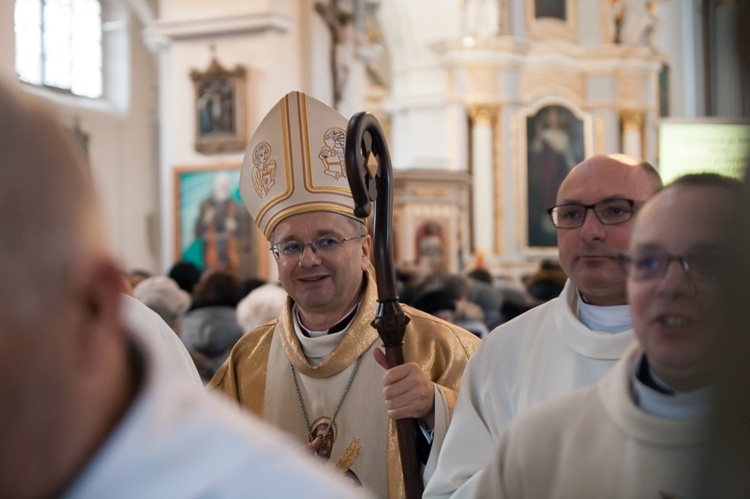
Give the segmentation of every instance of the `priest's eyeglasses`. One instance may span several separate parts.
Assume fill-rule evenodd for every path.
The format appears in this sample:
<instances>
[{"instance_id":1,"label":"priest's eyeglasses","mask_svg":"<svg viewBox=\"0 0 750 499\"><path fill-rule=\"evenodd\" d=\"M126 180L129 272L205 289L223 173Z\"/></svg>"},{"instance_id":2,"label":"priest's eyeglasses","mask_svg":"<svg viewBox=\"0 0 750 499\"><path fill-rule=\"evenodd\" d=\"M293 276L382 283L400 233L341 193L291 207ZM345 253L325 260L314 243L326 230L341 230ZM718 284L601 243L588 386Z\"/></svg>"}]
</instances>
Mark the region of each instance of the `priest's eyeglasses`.
<instances>
[{"instance_id":1,"label":"priest's eyeglasses","mask_svg":"<svg viewBox=\"0 0 750 499\"><path fill-rule=\"evenodd\" d=\"M660 279L666 275L669 265L673 262L677 262L686 276L692 279L708 282L714 282L718 276L720 259L716 253L700 253L689 255L673 255L660 251L649 251L630 254L621 254L620 257L629 275L635 280L644 281Z\"/></svg>"},{"instance_id":2,"label":"priest's eyeglasses","mask_svg":"<svg viewBox=\"0 0 750 499\"><path fill-rule=\"evenodd\" d=\"M346 242L363 238L365 235L352 236L354 237L342 238L331 236L325 236L317 238L309 243L303 243L293 240L284 241L273 245L270 248L274 256L278 261L287 260L300 259L304 251L305 247L309 246L314 253L319 256L329 255L333 253L342 245Z\"/></svg>"},{"instance_id":3,"label":"priest's eyeglasses","mask_svg":"<svg viewBox=\"0 0 750 499\"><path fill-rule=\"evenodd\" d=\"M605 225L614 225L624 223L632 219L634 212L634 200L622 198L614 198L601 201L597 203L588 205L573 203L563 204L555 206L547 210L555 227L561 229L572 229L580 227L584 224L588 210L591 209L599 221Z\"/></svg>"}]
</instances>

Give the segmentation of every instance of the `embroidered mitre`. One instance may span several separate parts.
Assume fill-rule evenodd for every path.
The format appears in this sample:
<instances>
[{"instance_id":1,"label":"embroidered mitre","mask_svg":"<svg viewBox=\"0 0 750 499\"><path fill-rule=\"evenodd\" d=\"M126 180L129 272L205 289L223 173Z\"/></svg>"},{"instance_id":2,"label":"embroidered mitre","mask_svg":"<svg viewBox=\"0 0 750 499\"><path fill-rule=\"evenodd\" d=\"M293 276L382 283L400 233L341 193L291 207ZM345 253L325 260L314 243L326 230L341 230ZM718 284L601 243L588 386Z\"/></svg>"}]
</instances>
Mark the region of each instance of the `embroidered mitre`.
<instances>
[{"instance_id":1,"label":"embroidered mitre","mask_svg":"<svg viewBox=\"0 0 750 499\"><path fill-rule=\"evenodd\" d=\"M251 140L245 155L240 177L240 189L242 198L254 221L268 240L276 224L288 216L313 211L331 211L357 219L353 211L353 200L346 173L344 153L347 119L323 103L300 92L290 92L277 103L261 122Z\"/></svg>"}]
</instances>

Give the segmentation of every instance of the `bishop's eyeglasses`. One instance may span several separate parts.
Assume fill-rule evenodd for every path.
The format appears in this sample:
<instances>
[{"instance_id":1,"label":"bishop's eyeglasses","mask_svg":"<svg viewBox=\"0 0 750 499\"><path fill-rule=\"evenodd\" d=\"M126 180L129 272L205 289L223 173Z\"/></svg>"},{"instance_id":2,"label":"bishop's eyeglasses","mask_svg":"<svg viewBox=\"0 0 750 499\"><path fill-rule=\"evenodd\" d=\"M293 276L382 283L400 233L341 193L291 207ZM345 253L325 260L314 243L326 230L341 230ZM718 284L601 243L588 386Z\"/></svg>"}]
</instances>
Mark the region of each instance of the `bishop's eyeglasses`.
<instances>
[{"instance_id":1,"label":"bishop's eyeglasses","mask_svg":"<svg viewBox=\"0 0 750 499\"><path fill-rule=\"evenodd\" d=\"M328 236L318 237L308 244L293 240L282 241L271 246L270 248L275 258L279 261L298 259L302 257L305 247L309 246L314 253L319 256L323 256L332 254L341 246L346 242L363 238L366 235L358 235L353 237L343 238Z\"/></svg>"},{"instance_id":2,"label":"bishop's eyeglasses","mask_svg":"<svg viewBox=\"0 0 750 499\"><path fill-rule=\"evenodd\" d=\"M555 227L561 229L574 229L582 226L585 221L588 210L592 210L599 221L605 225L614 225L624 223L632 219L634 212L634 200L622 198L614 198L601 201L597 203L588 205L577 203L568 203L555 206L547 210Z\"/></svg>"}]
</instances>

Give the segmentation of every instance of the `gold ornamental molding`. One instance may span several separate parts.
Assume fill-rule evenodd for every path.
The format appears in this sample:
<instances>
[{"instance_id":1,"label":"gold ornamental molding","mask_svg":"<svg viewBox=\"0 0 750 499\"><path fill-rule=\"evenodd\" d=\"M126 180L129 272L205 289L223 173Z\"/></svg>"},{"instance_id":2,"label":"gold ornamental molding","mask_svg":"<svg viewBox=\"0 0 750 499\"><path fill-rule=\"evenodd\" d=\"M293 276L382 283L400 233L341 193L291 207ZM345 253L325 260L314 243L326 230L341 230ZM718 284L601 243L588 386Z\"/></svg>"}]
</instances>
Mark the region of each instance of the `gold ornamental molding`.
<instances>
[{"instance_id":1,"label":"gold ornamental molding","mask_svg":"<svg viewBox=\"0 0 750 499\"><path fill-rule=\"evenodd\" d=\"M504 206L502 202L497 202L498 198L503 200L504 184L504 158L505 152L503 149L503 126L498 126L493 130L494 156L493 163L495 166L493 174L494 188L495 195L494 208L495 231L494 232L494 254L499 255L504 254L504 237L506 230L507 224L504 218Z\"/></svg>"},{"instance_id":2,"label":"gold ornamental molding","mask_svg":"<svg viewBox=\"0 0 750 499\"><path fill-rule=\"evenodd\" d=\"M467 111L473 126L491 126L496 122L499 110L499 105L477 104L467 104Z\"/></svg>"},{"instance_id":3,"label":"gold ornamental molding","mask_svg":"<svg viewBox=\"0 0 750 499\"><path fill-rule=\"evenodd\" d=\"M630 131L634 130L639 131L643 129L645 116L645 112L641 110L621 110L620 113L623 129L625 131Z\"/></svg>"},{"instance_id":4,"label":"gold ornamental molding","mask_svg":"<svg viewBox=\"0 0 750 499\"><path fill-rule=\"evenodd\" d=\"M595 154L605 154L605 128L604 121L601 116L597 116L594 121L594 138L595 136L594 148Z\"/></svg>"}]
</instances>

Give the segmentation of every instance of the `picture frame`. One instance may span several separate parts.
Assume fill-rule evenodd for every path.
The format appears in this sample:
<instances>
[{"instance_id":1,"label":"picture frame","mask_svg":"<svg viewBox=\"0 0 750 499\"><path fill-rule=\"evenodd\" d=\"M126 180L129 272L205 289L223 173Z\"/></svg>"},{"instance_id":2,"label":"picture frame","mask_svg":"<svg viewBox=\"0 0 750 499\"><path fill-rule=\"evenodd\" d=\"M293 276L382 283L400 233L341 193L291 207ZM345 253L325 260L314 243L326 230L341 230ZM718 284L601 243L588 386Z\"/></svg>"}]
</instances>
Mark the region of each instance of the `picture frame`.
<instances>
[{"instance_id":1,"label":"picture frame","mask_svg":"<svg viewBox=\"0 0 750 499\"><path fill-rule=\"evenodd\" d=\"M534 18L538 19L541 18L550 18L559 20L565 22L567 18L567 0L534 0L533 4L534 6Z\"/></svg>"},{"instance_id":2,"label":"picture frame","mask_svg":"<svg viewBox=\"0 0 750 499\"><path fill-rule=\"evenodd\" d=\"M247 145L246 106L246 69L238 64L233 70L226 70L214 57L206 71L191 70L190 75L194 86L195 96L195 150L203 154L215 154L244 151Z\"/></svg>"},{"instance_id":3,"label":"picture frame","mask_svg":"<svg viewBox=\"0 0 750 499\"><path fill-rule=\"evenodd\" d=\"M577 34L578 0L525 0L526 22L529 38L533 40L554 39L562 39L570 41L576 40Z\"/></svg>"},{"instance_id":4,"label":"picture frame","mask_svg":"<svg viewBox=\"0 0 750 499\"><path fill-rule=\"evenodd\" d=\"M240 165L222 165L174 167L174 261L186 261L194 264L201 270L217 267L233 268L242 279L259 276L263 259L260 248L258 231L240 198L239 185Z\"/></svg>"},{"instance_id":5,"label":"picture frame","mask_svg":"<svg viewBox=\"0 0 750 499\"><path fill-rule=\"evenodd\" d=\"M530 111L525 117L525 161L526 167L524 192L525 243L527 250L549 248L557 247L556 231L546 211L556 203L557 190L570 169L588 156L591 150L590 127L590 118L561 103L547 103Z\"/></svg>"}]
</instances>

